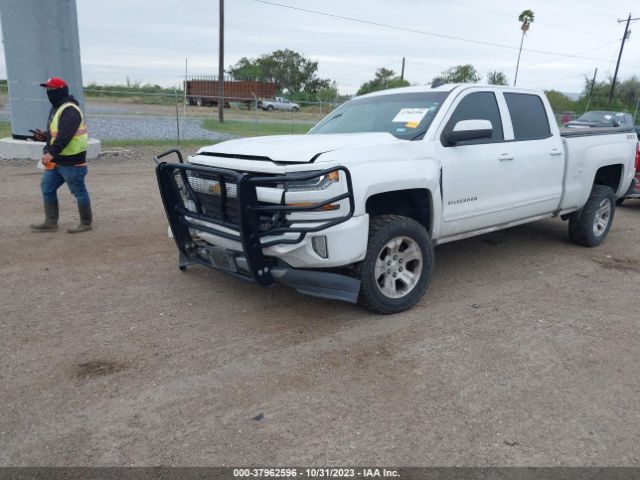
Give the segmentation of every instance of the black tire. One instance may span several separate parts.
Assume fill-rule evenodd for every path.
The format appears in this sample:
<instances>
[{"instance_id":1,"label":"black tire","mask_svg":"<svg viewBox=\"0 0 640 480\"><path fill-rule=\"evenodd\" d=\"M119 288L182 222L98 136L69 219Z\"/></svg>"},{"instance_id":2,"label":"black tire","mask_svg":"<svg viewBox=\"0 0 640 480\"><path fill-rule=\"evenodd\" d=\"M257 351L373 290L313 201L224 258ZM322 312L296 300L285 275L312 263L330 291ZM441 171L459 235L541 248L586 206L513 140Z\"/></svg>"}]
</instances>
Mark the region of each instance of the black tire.
<instances>
[{"instance_id":1,"label":"black tire","mask_svg":"<svg viewBox=\"0 0 640 480\"><path fill-rule=\"evenodd\" d=\"M294 112L294 113L299 111L299 108L294 106L295 107L292 107L291 111Z\"/></svg>"},{"instance_id":2,"label":"black tire","mask_svg":"<svg viewBox=\"0 0 640 480\"><path fill-rule=\"evenodd\" d=\"M354 276L361 280L359 303L374 312L382 314L392 314L401 312L412 307L422 298L428 287L431 279L434 261L434 254L431 239L426 229L419 223L411 218L395 215L383 215L370 219L368 244L366 256L364 260L355 266ZM394 298L383 293L384 286L380 284L382 277L376 278L375 270L377 261L382 259L389 242L400 237L404 237L413 241L420 251L422 256L420 272L414 285L404 294L398 298ZM407 287L402 278L390 279L397 290L399 281L401 291L403 283ZM402 263L400 259L399 263L394 261L394 266L390 267L402 272ZM406 270L410 272L412 267L408 267L413 261L405 264ZM383 277L387 277L387 273L383 273Z\"/></svg>"},{"instance_id":3,"label":"black tire","mask_svg":"<svg viewBox=\"0 0 640 480\"><path fill-rule=\"evenodd\" d=\"M625 200L624 196L623 198L621 198L617 199L615 203L617 207L618 206L619 206L623 204Z\"/></svg>"},{"instance_id":4,"label":"black tire","mask_svg":"<svg viewBox=\"0 0 640 480\"><path fill-rule=\"evenodd\" d=\"M601 185L594 185L591 192L590 196L585 205L579 212L572 214L569 221L569 235L571 240L575 243L583 246L592 247L600 245L607 235L609 231L613 221L615 210L615 199L613 190L610 187ZM599 213L599 209L607 207L608 204L609 212L604 219L603 217L606 213ZM600 217L600 226L595 225Z\"/></svg>"},{"instance_id":5,"label":"black tire","mask_svg":"<svg viewBox=\"0 0 640 480\"><path fill-rule=\"evenodd\" d=\"M273 105L267 105L266 109L267 111L272 112L274 109Z\"/></svg>"}]
</instances>

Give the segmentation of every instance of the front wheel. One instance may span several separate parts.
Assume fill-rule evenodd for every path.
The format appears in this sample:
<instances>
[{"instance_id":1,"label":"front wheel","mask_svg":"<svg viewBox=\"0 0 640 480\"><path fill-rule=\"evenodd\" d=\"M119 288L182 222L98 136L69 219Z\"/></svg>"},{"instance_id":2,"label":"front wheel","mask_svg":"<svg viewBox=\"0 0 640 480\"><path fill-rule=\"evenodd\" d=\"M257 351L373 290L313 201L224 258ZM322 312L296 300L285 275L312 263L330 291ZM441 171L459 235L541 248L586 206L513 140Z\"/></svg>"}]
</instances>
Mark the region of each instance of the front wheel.
<instances>
[{"instance_id":1,"label":"front wheel","mask_svg":"<svg viewBox=\"0 0 640 480\"><path fill-rule=\"evenodd\" d=\"M572 241L582 246L593 247L600 245L607 235L611 227L615 211L615 199L613 190L610 187L601 185L594 185L590 196L582 210L571 215L569 223L569 235Z\"/></svg>"},{"instance_id":2,"label":"front wheel","mask_svg":"<svg viewBox=\"0 0 640 480\"><path fill-rule=\"evenodd\" d=\"M434 259L433 247L428 232L421 224L410 218L394 215L384 215L373 218L370 223L368 246L365 259L355 267L355 274L361 281L359 303L376 313L389 314L397 313L411 308L422 298L428 287L432 274Z\"/></svg>"},{"instance_id":3,"label":"front wheel","mask_svg":"<svg viewBox=\"0 0 640 480\"><path fill-rule=\"evenodd\" d=\"M272 112L274 109L275 108L271 105L268 105L266 108L266 109L268 112Z\"/></svg>"}]
</instances>

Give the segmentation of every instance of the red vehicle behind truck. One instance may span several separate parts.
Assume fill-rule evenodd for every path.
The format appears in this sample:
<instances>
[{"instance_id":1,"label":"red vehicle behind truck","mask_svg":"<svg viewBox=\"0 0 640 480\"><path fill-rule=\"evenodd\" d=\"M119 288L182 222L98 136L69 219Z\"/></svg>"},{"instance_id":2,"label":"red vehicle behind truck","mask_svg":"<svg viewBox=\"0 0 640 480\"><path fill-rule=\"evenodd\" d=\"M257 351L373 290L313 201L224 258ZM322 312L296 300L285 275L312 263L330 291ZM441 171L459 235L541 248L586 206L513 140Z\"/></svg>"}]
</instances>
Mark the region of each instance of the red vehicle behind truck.
<instances>
[{"instance_id":1,"label":"red vehicle behind truck","mask_svg":"<svg viewBox=\"0 0 640 480\"><path fill-rule=\"evenodd\" d=\"M640 199L640 140L637 145L637 149L635 167L636 171L634 180L625 197L618 199L616 202L617 205L621 205L626 199Z\"/></svg>"},{"instance_id":2,"label":"red vehicle behind truck","mask_svg":"<svg viewBox=\"0 0 640 480\"><path fill-rule=\"evenodd\" d=\"M268 98L274 98L276 91L275 83L269 82L252 81L224 80L224 95L225 107L227 107L229 102L239 102L249 107L259 99ZM184 86L186 94L185 99L185 103L189 105L206 106L217 106L220 96L218 79L214 77L191 77L184 82Z\"/></svg>"}]
</instances>

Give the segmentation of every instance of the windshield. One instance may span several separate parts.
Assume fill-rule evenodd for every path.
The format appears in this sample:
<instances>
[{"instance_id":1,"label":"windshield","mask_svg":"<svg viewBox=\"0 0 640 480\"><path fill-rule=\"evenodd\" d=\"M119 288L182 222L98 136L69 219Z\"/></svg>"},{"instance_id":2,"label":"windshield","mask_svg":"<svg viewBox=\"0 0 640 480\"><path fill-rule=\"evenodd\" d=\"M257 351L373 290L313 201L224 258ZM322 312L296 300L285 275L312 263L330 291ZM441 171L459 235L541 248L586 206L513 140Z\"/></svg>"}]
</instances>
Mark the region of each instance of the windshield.
<instances>
[{"instance_id":1,"label":"windshield","mask_svg":"<svg viewBox=\"0 0 640 480\"><path fill-rule=\"evenodd\" d=\"M443 102L448 97L448 92L422 92L420 93L403 93L369 97L357 98L342 105L309 132L313 134L360 133L367 132L387 132L400 139L413 140L421 137L426 132Z\"/></svg>"}]
</instances>

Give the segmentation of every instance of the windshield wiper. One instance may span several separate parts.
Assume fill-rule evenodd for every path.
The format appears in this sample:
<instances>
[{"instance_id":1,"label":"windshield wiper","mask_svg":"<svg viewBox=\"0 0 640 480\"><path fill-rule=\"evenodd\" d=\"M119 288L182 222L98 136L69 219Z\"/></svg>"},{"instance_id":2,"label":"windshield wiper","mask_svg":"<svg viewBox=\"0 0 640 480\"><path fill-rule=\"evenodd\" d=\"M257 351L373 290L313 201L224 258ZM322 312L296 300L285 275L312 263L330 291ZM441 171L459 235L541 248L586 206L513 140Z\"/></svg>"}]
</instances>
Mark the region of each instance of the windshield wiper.
<instances>
[{"instance_id":1,"label":"windshield wiper","mask_svg":"<svg viewBox=\"0 0 640 480\"><path fill-rule=\"evenodd\" d=\"M410 138L410 141L418 140L420 137L424 137L428 128L421 131L421 132Z\"/></svg>"},{"instance_id":2,"label":"windshield wiper","mask_svg":"<svg viewBox=\"0 0 640 480\"><path fill-rule=\"evenodd\" d=\"M340 113L328 119L322 126L324 126L331 122L332 121L336 119L341 117L344 114Z\"/></svg>"}]
</instances>

